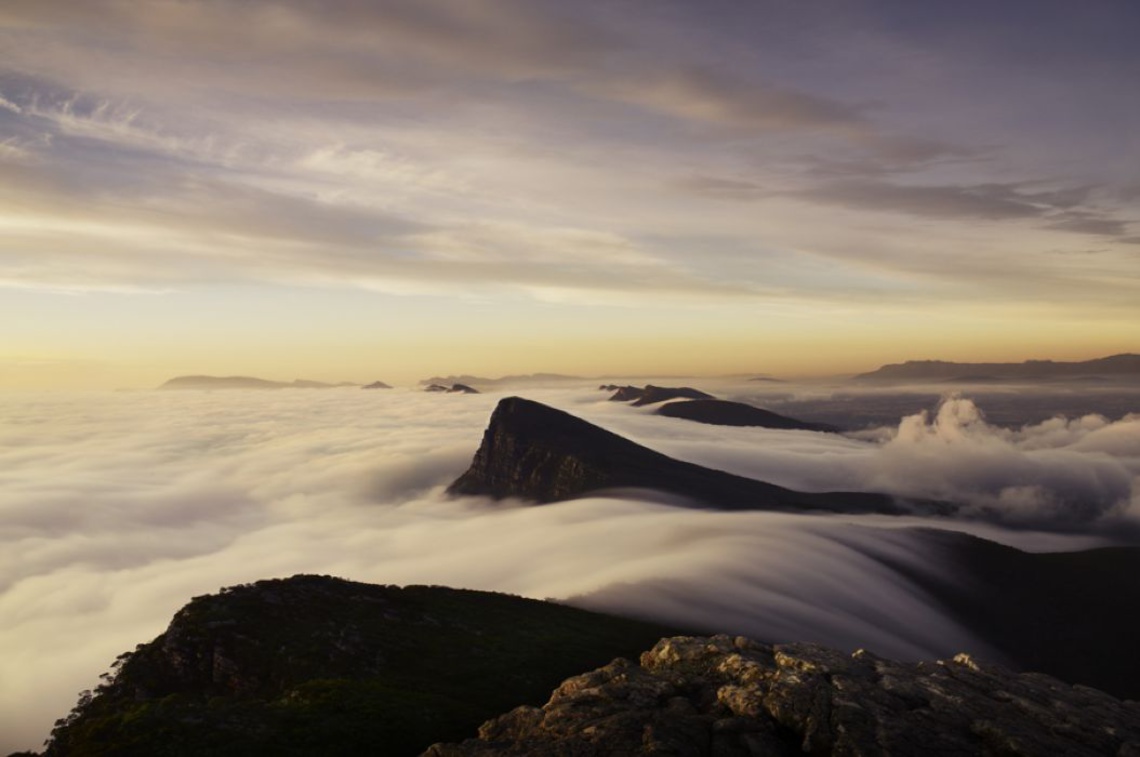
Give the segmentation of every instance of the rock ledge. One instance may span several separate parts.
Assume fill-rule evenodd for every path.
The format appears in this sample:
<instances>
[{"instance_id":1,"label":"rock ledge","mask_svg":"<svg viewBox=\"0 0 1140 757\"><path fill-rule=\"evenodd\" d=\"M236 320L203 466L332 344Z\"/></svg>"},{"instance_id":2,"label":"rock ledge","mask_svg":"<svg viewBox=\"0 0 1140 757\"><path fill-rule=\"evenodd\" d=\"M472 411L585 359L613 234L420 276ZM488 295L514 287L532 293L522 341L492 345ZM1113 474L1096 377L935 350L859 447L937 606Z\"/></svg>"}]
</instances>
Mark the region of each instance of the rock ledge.
<instances>
[{"instance_id":1,"label":"rock ledge","mask_svg":"<svg viewBox=\"0 0 1140 757\"><path fill-rule=\"evenodd\" d=\"M563 682L543 708L520 707L481 726L478 738L455 744L436 744L424 757L466 757L474 755L714 755L718 757L815 754L856 755L1140 755L1140 704L1120 701L1092 688L1067 685L1044 674L1012 672L959 655L945 662L896 663L859 650L850 656L813 644L764 645L742 637L715 636L707 638L677 637L662 639L635 664L623 659Z\"/></svg>"}]
</instances>

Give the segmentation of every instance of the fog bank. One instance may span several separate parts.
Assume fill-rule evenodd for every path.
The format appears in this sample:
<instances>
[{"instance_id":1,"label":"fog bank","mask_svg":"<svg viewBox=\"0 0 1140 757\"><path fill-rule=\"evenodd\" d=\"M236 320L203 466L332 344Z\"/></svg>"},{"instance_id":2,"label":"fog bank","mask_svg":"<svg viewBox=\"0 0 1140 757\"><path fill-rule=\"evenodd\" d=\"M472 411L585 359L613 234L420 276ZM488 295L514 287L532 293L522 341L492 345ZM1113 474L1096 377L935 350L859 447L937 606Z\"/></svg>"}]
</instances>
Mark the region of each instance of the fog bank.
<instances>
[{"instance_id":1,"label":"fog bank","mask_svg":"<svg viewBox=\"0 0 1140 757\"><path fill-rule=\"evenodd\" d=\"M581 605L780 640L806 639L904 657L943 655L966 649L987 653L917 588L874 558L886 554L911 565L925 560L899 526L923 521L695 511L642 501L594 498L542 507L443 497L441 489L467 466L499 394L436 395L407 391L364 392L349 389L321 391L19 395L0 396L0 645L0 751L34 748L118 654L154 637L189 598L227 585L308 571L379 583L422 583L504 591L540 598L572 598ZM974 417L966 400L949 402L935 418L912 418L874 438L702 426L607 401L595 390L540 390L526 393L684 459L807 489L880 488L907 494L950 490L975 497L977 507L1007 507L1016 517L1067 514L1071 498L1095 494L1094 516L1129 500L1138 467L1136 419L1058 421L1016 431L995 430ZM1036 548L1077 548L1097 539L1005 531L981 522L957 526ZM1003 491L1036 485L1043 494L1019 499Z\"/></svg>"}]
</instances>

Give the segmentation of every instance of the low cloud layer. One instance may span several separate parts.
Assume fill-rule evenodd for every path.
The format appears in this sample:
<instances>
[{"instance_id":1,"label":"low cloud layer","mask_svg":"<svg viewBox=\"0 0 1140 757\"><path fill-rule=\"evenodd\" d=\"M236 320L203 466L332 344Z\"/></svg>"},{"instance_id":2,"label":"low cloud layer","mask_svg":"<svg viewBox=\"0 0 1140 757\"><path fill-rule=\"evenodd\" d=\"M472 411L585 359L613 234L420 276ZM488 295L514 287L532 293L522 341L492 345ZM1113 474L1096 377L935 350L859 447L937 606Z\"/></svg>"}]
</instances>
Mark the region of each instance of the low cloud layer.
<instances>
[{"instance_id":1,"label":"low cloud layer","mask_svg":"<svg viewBox=\"0 0 1140 757\"><path fill-rule=\"evenodd\" d=\"M1071 420L1057 418L1011 431L987 424L980 409L968 399L952 397L944 401L933 416L924 413L904 419L869 468L866 484L901 493L954 500L966 504L966 512L1013 523L1058 524L1085 523L1125 513L1131 505L1134 486L1140 473L1140 415L1129 415L1113 423L1098 415Z\"/></svg>"},{"instance_id":2,"label":"low cloud layer","mask_svg":"<svg viewBox=\"0 0 1140 757\"><path fill-rule=\"evenodd\" d=\"M813 491L844 490L877 491L905 497L946 501L960 506L960 517L1013 525L1069 530L1074 528L1109 529L1140 510L1140 414L1128 414L1114 421L1095 414L1071 419L1059 417L1013 429L986 423L984 411L968 398L954 395L946 397L933 412L925 411L902 418L899 424L845 436L821 433L722 428L713 433L688 421L653 417L650 409L637 416L591 409L595 419L679 458L797 489Z\"/></svg>"},{"instance_id":3,"label":"low cloud layer","mask_svg":"<svg viewBox=\"0 0 1140 757\"><path fill-rule=\"evenodd\" d=\"M542 507L443 497L441 491L469 463L498 395L432 395L408 391L363 392L349 389L321 391L142 393L8 396L0 406L0 542L0 643L6 651L0 670L0 750L32 748L119 653L155 636L189 597L260 578L315 572L380 583L434 583L561 598L589 607L634 613L695 627L737 631L774 639L808 639L906 657L945 655L964 649L989 652L876 555L917 566L912 535L896 527L933 521L704 512L633 500L591 499ZM665 418L603 399L592 390L537 390L527 393L682 458L807 489L880 488L912 494L968 494L979 509L1005 507L1020 521L1056 516L1079 491L1094 492L1098 508L1123 495L1139 467L1134 418L1058 420L1011 432L985 425L966 400L952 400L933 418L913 417L877 440L757 429L724 429ZM1005 531L979 523L942 523L1040 549L1077 548L1097 539Z\"/></svg>"}]
</instances>

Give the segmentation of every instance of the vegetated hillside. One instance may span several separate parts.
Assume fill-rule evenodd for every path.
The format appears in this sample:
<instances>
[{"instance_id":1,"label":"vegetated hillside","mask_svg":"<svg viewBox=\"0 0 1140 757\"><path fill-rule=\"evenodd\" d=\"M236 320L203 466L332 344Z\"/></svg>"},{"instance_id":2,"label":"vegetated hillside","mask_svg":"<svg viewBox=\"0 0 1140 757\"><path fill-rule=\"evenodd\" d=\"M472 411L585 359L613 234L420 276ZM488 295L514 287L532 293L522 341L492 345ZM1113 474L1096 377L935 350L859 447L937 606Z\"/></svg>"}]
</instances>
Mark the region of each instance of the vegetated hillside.
<instances>
[{"instance_id":1,"label":"vegetated hillside","mask_svg":"<svg viewBox=\"0 0 1140 757\"><path fill-rule=\"evenodd\" d=\"M502 594L421 586L378 586L319 576L297 576L225 589L220 594L197 597L176 614L165 633L120 658L111 677L57 726L45 754L59 757L188 755L412 755L436 741L461 739L483 721L522 703L541 704L555 684L570 675L640 651L675 629Z\"/></svg>"},{"instance_id":2,"label":"vegetated hillside","mask_svg":"<svg viewBox=\"0 0 1140 757\"><path fill-rule=\"evenodd\" d=\"M896 663L865 652L849 656L811 644L775 645L739 638L677 639L675 629L499 594L434 587L384 587L313 575L264 581L193 599L158 638L121 657L106 682L57 725L46 756L251 755L411 755L437 742L458 742L479 732L480 740L435 748L431 754L608 755L657 750L663 754L742 754L857 753L928 754L933 746L961 754L1130 754L1140 746L1140 706L1073 683L1104 686L1112 695L1134 697L1140 687L1134 639L1140 634L1135 598L1140 578L1140 550L1130 547L1053 555L1025 553L964 534L927 530L923 549L956 567L952 579L908 571L902 574L952 609L959 620L1025 670L1045 670L1067 682L1037 673L1017 673L961 657L946 663ZM650 646L639 667L616 657L632 658Z\"/></svg>"},{"instance_id":3,"label":"vegetated hillside","mask_svg":"<svg viewBox=\"0 0 1140 757\"><path fill-rule=\"evenodd\" d=\"M1054 553L1026 552L985 539L951 531L921 529L921 545L933 563L953 566L952 572L916 572L884 556L879 560L902 571L949 610L962 624L997 649L1022 670L1042 671L1071 683L1092 686L1122 698L1140 699L1140 656L1135 652L1140 630L1140 546L1123 546Z\"/></svg>"}]
</instances>

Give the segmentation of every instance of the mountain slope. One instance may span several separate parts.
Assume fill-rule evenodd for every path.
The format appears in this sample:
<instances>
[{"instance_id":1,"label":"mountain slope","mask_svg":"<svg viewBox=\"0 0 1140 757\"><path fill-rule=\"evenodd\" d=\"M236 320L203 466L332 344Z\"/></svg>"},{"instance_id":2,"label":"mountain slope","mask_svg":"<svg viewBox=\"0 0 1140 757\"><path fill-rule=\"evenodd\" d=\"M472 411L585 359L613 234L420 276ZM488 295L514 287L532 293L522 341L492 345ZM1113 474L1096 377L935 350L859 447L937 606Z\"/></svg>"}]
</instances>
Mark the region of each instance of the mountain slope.
<instances>
[{"instance_id":1,"label":"mountain slope","mask_svg":"<svg viewBox=\"0 0 1140 757\"><path fill-rule=\"evenodd\" d=\"M659 744L696 737L698 747L671 753L697 754L721 737L774 750L760 754L796 754L801 745L821 750L863 744L863 753L874 753L870 733L892 740L894 754L921 754L933 742L962 753L1111 754L1135 737L1140 707L1072 683L1097 686L1116 696L1140 696L1140 663L1133 649L1140 630L1140 548L1111 548L1059 554L1030 554L960 533L919 529L913 546L954 570L936 573L883 559L885 571L951 609L957 618L1021 669L1051 674L1019 674L965 660L949 663L895 663L864 653L853 657L812 645L765 646L752 640L656 640L677 630L502 594L433 587L375 586L315 575L263 581L196 598L178 612L163 635L119 658L114 675L58 724L46 756L415 754L432 743L467 738L485 720L508 712L480 729L481 742L437 748L433 754L627 754L628 739L652 733ZM642 669L620 661L562 684L545 709L536 708L562 680L620 657L630 657L656 643Z\"/></svg>"},{"instance_id":2,"label":"mountain slope","mask_svg":"<svg viewBox=\"0 0 1140 757\"><path fill-rule=\"evenodd\" d=\"M631 402L632 406L638 407L662 402L673 399L713 399L712 395L690 387L662 387L648 384L642 388L630 385L624 386L608 385L616 389L615 394L610 397L610 401ZM604 389L607 385L603 385Z\"/></svg>"},{"instance_id":3,"label":"mountain slope","mask_svg":"<svg viewBox=\"0 0 1140 757\"><path fill-rule=\"evenodd\" d=\"M523 498L545 503L576 498L597 491L631 488L646 488L680 495L720 509L898 513L903 511L892 497L871 493L849 492L805 493L677 460L649 449L564 412L530 400L512 396L501 400L493 413L471 467L448 487L449 494Z\"/></svg>"},{"instance_id":4,"label":"mountain slope","mask_svg":"<svg viewBox=\"0 0 1140 757\"><path fill-rule=\"evenodd\" d=\"M787 430L804 430L822 432L837 432L838 428L832 425L802 421L743 403L716 399L696 399L687 401L671 402L658 409L656 414L668 417L688 420L713 425L744 427L758 427Z\"/></svg>"},{"instance_id":5,"label":"mountain slope","mask_svg":"<svg viewBox=\"0 0 1140 757\"><path fill-rule=\"evenodd\" d=\"M569 675L645 648L671 629L509 595L426 586L377 586L318 576L296 576L290 579L261 581L196 598L176 614L166 632L119 659L115 676L57 727L46 755L76 757L87 755L373 755L381 744L389 755L416 754L435 740L461 738L483 720L523 702L541 703L551 687Z\"/></svg>"},{"instance_id":6,"label":"mountain slope","mask_svg":"<svg viewBox=\"0 0 1140 757\"><path fill-rule=\"evenodd\" d=\"M918 530L922 552L935 564L950 565L953 570L923 573L886 558L879 559L905 575L955 615L960 622L1024 670L1039 670L1072 683L1094 686L1120 697L1140 699L1140 657L1134 650L1140 626L1140 546L1110 547L1070 552L1047 553L1027 552L966 534L934 529Z\"/></svg>"}]
</instances>

